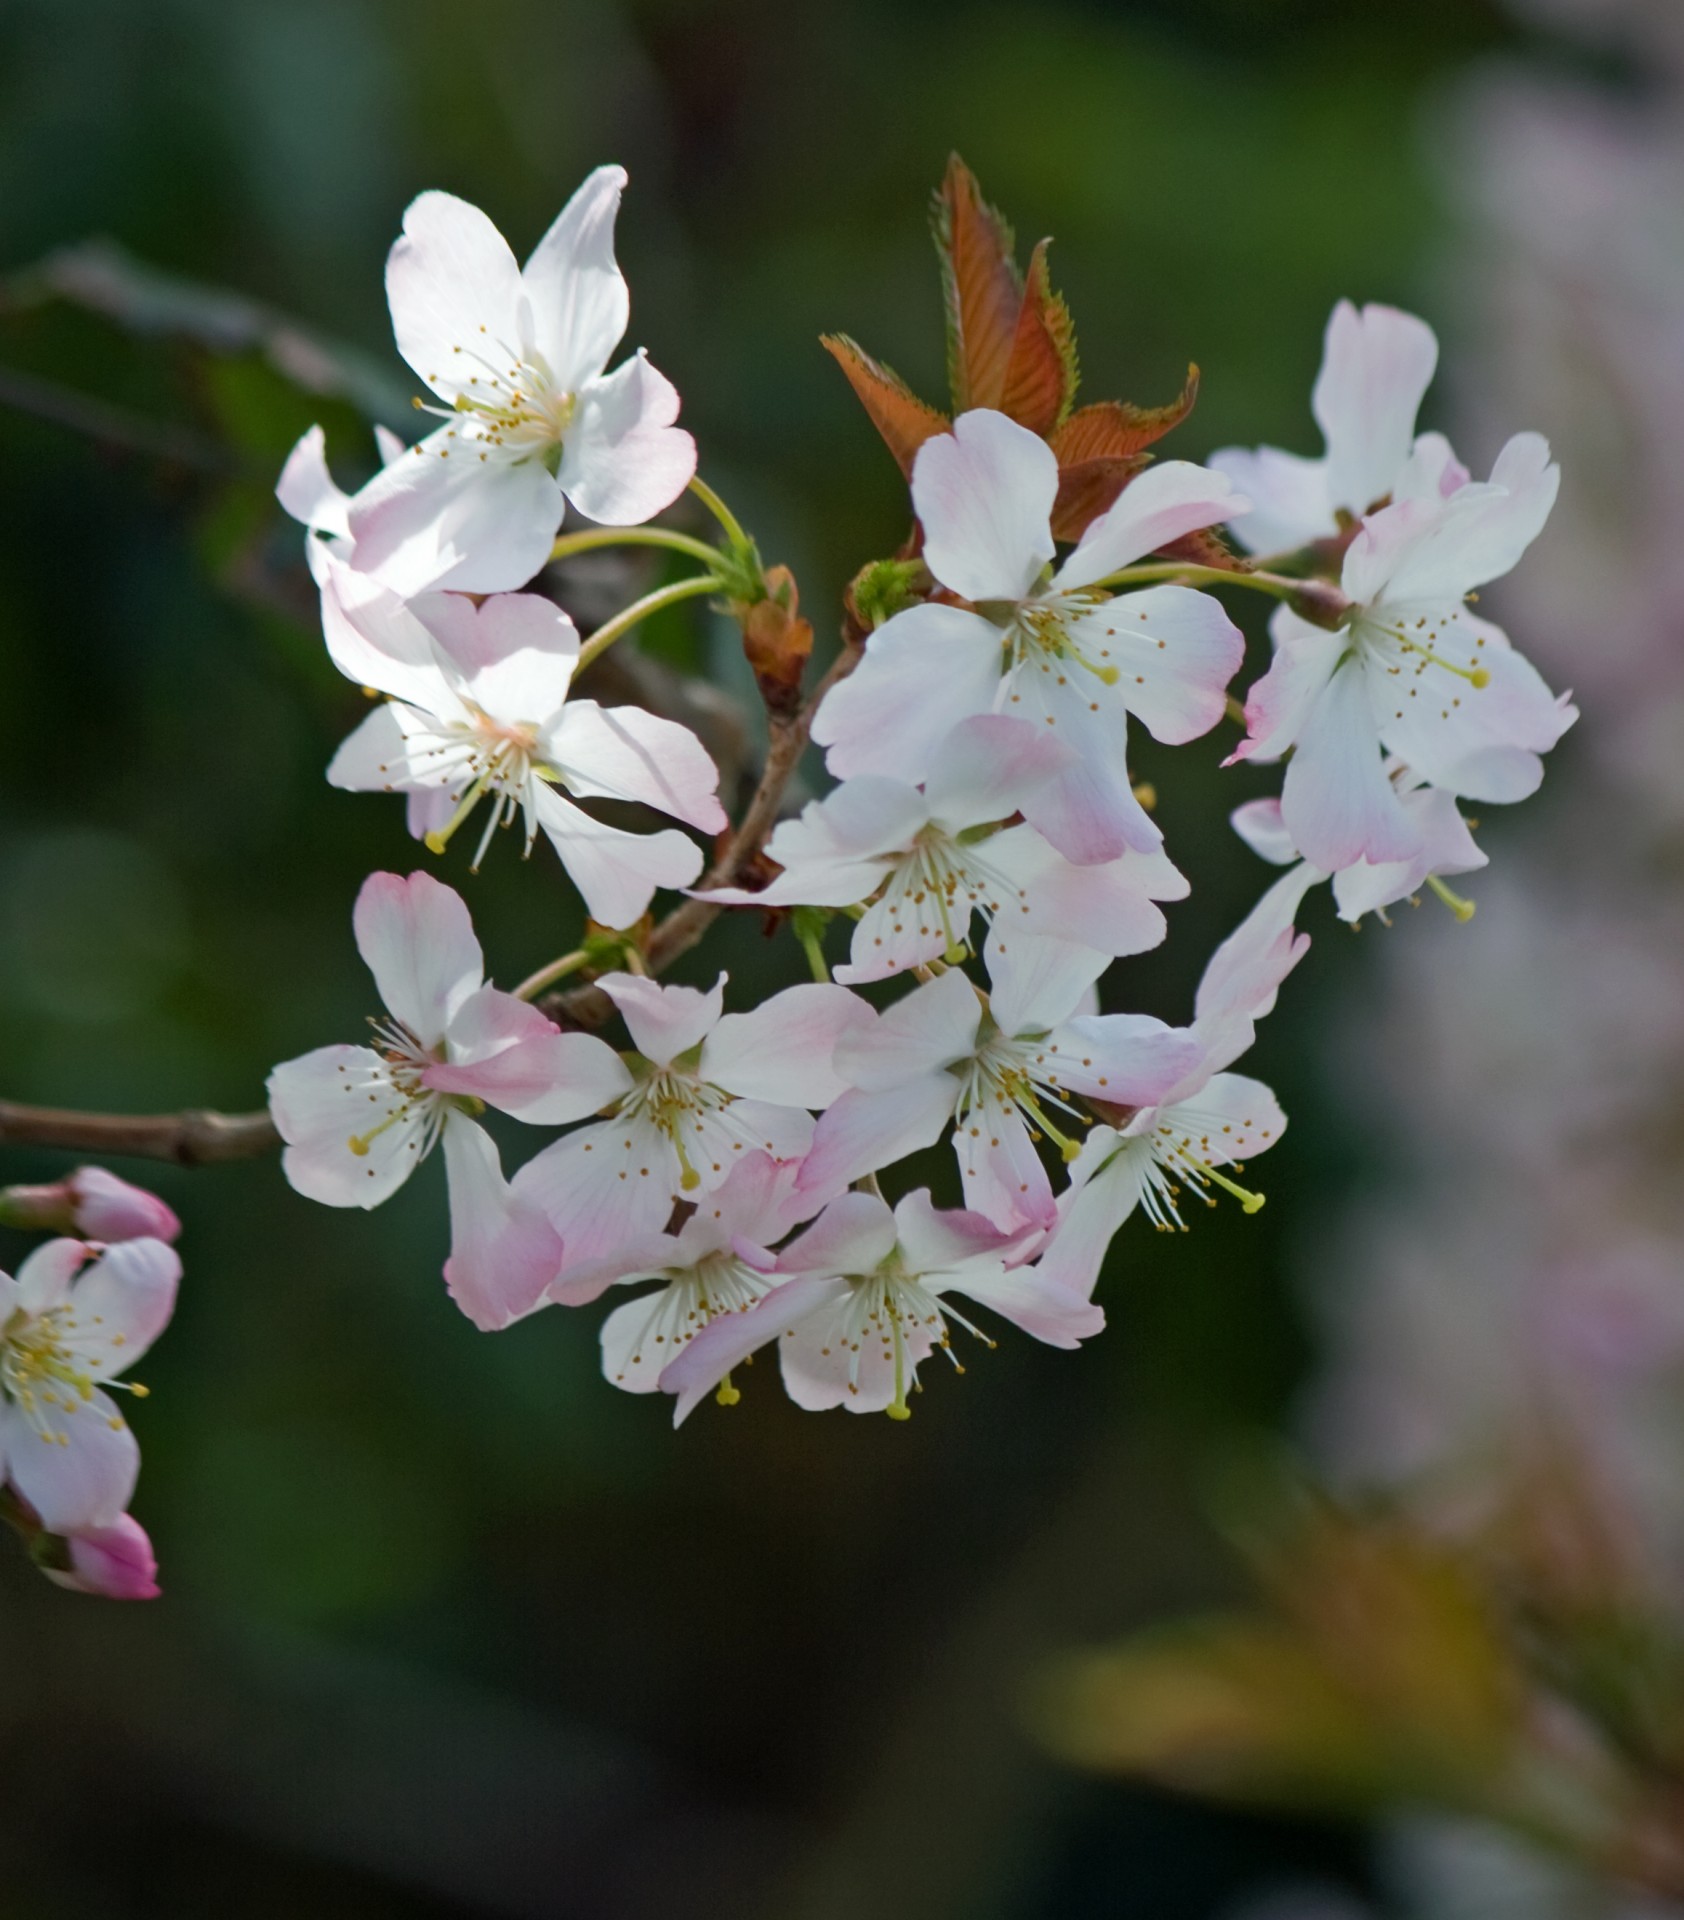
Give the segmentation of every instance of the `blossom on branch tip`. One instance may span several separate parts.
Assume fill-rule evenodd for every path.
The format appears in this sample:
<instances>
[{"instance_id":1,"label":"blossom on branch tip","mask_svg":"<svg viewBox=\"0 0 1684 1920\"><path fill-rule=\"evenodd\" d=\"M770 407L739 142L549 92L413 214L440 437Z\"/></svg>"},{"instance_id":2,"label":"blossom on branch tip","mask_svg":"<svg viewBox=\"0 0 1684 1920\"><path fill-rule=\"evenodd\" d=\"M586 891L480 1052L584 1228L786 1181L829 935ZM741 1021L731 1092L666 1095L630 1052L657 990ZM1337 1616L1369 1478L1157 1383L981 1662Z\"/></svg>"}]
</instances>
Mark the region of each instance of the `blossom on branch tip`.
<instances>
[{"instance_id":1,"label":"blossom on branch tip","mask_svg":"<svg viewBox=\"0 0 1684 1920\"><path fill-rule=\"evenodd\" d=\"M1282 792L1283 819L1294 845L1317 866L1334 873L1362 859L1378 866L1416 859L1419 829L1385 770L1382 749L1397 756L1423 781L1450 794L1503 804L1527 797L1543 778L1540 754L1552 747L1578 716L1566 696L1556 697L1499 628L1471 612L1472 590L1509 572L1541 528L1555 499L1559 475L1540 436L1522 433L1502 449L1489 482L1410 493L1365 520L1345 556L1341 585L1351 604L1341 628L1327 632L1282 606L1272 618L1275 660L1246 699L1247 734L1230 760L1277 760L1292 748Z\"/></svg>"},{"instance_id":2,"label":"blossom on branch tip","mask_svg":"<svg viewBox=\"0 0 1684 1920\"><path fill-rule=\"evenodd\" d=\"M347 676L388 695L344 742L327 771L330 783L352 791L399 791L411 796L411 827L438 853L484 800L476 867L497 828L521 819L527 851L542 828L599 924L617 928L636 923L658 887L679 888L696 878L703 863L697 844L673 828L642 835L603 823L574 803L577 796L642 803L712 835L728 825L717 795L718 769L691 730L633 706L608 707L569 695L581 645L571 619L539 595L499 594L478 603L462 594L430 594L407 603L330 561L322 595L324 627L333 658Z\"/></svg>"},{"instance_id":3,"label":"blossom on branch tip","mask_svg":"<svg viewBox=\"0 0 1684 1920\"><path fill-rule=\"evenodd\" d=\"M138 1475L139 1451L132 1434L105 1390L149 1350L173 1313L182 1264L171 1246L154 1239L129 1239L100 1251L78 1240L60 1237L37 1248L20 1265L16 1278L0 1274L0 1480L13 1486L49 1534L64 1535L116 1526L125 1512Z\"/></svg>"},{"instance_id":4,"label":"blossom on branch tip","mask_svg":"<svg viewBox=\"0 0 1684 1920\"><path fill-rule=\"evenodd\" d=\"M905 1419L919 1364L939 1348L962 1370L949 1341L949 1322L994 1345L954 1304L955 1293L977 1303L1048 1344L1071 1348L1104 1328L1103 1312L1086 1297L1069 1294L1023 1262L1038 1236L1004 1234L975 1213L938 1211L922 1188L891 1207L874 1193L843 1193L777 1259L778 1284L748 1311L719 1316L691 1340L660 1376L661 1389L676 1396L675 1425L682 1422L706 1394L718 1387L727 1403L736 1396L728 1375L762 1347L776 1341L786 1392L802 1408L878 1412Z\"/></svg>"},{"instance_id":5,"label":"blossom on branch tip","mask_svg":"<svg viewBox=\"0 0 1684 1920\"><path fill-rule=\"evenodd\" d=\"M163 1200L100 1167L85 1166L53 1184L0 1188L0 1224L25 1230L67 1234L86 1241L106 1243L145 1238L173 1242L182 1230L179 1218Z\"/></svg>"},{"instance_id":6,"label":"blossom on branch tip","mask_svg":"<svg viewBox=\"0 0 1684 1920\"><path fill-rule=\"evenodd\" d=\"M35 1559L48 1579L68 1590L114 1600L146 1600L159 1597L156 1559L149 1536L133 1517L125 1513L107 1525L87 1528L61 1536L44 1535L35 1547Z\"/></svg>"},{"instance_id":7,"label":"blossom on branch tip","mask_svg":"<svg viewBox=\"0 0 1684 1920\"><path fill-rule=\"evenodd\" d=\"M677 426L678 394L641 353L606 371L628 323L629 296L612 247L625 170L607 165L590 174L522 267L485 213L450 194L428 191L411 203L387 264L386 282L398 349L434 397L424 408L444 423L367 484L348 504L352 564L405 596L441 586L476 593L518 589L544 566L568 503L588 519L617 527L646 521L678 497L695 471L695 443Z\"/></svg>"},{"instance_id":8,"label":"blossom on branch tip","mask_svg":"<svg viewBox=\"0 0 1684 1920\"><path fill-rule=\"evenodd\" d=\"M871 635L855 671L826 696L812 727L832 773L922 779L932 770L948 728L966 715L995 713L1028 719L1075 750L1065 768L1025 804L1025 813L1070 860L1085 864L1157 847L1163 836L1132 794L1126 763L1126 721L1135 715L1159 741L1182 744L1208 731L1223 714L1226 686L1244 658L1242 637L1213 597L1171 584L1108 597L1104 579L1182 536L1240 514L1248 505L1226 478L1180 460L1156 466L1134 479L1055 571L1051 518L1058 485L1057 459L1045 442L1001 414L976 409L920 448L913 470L913 502L924 530L924 559L938 583L971 604L922 603L897 614Z\"/></svg>"},{"instance_id":9,"label":"blossom on branch tip","mask_svg":"<svg viewBox=\"0 0 1684 1920\"><path fill-rule=\"evenodd\" d=\"M613 1051L591 1035L563 1034L533 1006L483 983L483 955L460 896L425 874L376 874L363 883L354 915L357 944L389 1011L375 1026L376 1047L330 1046L277 1066L268 1078L271 1112L284 1142L283 1171L296 1190L327 1205L372 1208L387 1199L443 1139L452 1216L452 1249L445 1276L457 1304L482 1328L500 1327L534 1308L562 1263L563 1245L540 1210L516 1197L502 1177L494 1144L471 1117L487 1104L530 1123L561 1124L593 1112L621 1091L625 1073Z\"/></svg>"},{"instance_id":10,"label":"blossom on branch tip","mask_svg":"<svg viewBox=\"0 0 1684 1920\"><path fill-rule=\"evenodd\" d=\"M852 777L773 831L766 851L784 870L762 890L720 889L700 896L723 905L861 908L848 964L836 969L836 979L854 984L884 978L939 958L961 959L967 950L973 914L991 921L1001 942L1023 935L1058 938L1108 956L1145 951L1162 940L1166 925L1155 901L1185 897L1188 885L1159 847L1088 866L1072 865L1031 825L1004 826L1019 810L1030 814L1050 781L1067 773L1077 758L1069 745L1022 720L981 714L953 726L934 753L923 790L881 774Z\"/></svg>"}]
</instances>

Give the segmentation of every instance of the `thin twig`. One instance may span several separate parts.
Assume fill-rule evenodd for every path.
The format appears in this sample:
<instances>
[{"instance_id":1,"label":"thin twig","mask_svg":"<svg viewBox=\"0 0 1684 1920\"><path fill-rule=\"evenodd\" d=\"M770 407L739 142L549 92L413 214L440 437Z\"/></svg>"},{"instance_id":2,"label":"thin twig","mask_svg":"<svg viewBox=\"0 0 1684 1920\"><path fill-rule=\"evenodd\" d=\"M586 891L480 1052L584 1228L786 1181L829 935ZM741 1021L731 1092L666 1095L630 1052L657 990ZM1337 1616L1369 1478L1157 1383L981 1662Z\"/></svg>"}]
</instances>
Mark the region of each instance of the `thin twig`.
<instances>
[{"instance_id":1,"label":"thin twig","mask_svg":"<svg viewBox=\"0 0 1684 1920\"><path fill-rule=\"evenodd\" d=\"M53 1147L101 1156L120 1155L167 1161L190 1167L254 1157L274 1151L281 1143L267 1110L232 1115L203 1109L160 1115L130 1115L91 1113L32 1106L0 1100L0 1145Z\"/></svg>"}]
</instances>

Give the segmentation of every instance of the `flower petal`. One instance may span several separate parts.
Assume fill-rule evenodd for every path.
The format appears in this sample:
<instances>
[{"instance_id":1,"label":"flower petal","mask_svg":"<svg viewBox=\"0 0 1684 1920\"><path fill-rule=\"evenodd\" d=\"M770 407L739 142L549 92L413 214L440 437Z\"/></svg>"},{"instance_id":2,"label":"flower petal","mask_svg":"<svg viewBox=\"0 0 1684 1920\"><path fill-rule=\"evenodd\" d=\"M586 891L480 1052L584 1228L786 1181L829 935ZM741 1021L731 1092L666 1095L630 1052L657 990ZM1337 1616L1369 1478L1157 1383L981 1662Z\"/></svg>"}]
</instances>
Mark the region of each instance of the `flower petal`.
<instances>
[{"instance_id":1,"label":"flower petal","mask_svg":"<svg viewBox=\"0 0 1684 1920\"><path fill-rule=\"evenodd\" d=\"M142 1357L171 1319L182 1269L180 1259L173 1248L156 1239L137 1239L110 1245L96 1262L85 1269L70 1291L72 1315L63 1343L84 1357L93 1378L111 1379Z\"/></svg>"},{"instance_id":2,"label":"flower petal","mask_svg":"<svg viewBox=\"0 0 1684 1920\"><path fill-rule=\"evenodd\" d=\"M582 897L591 917L608 928L629 928L643 915L657 888L684 888L698 876L702 865L701 850L676 828L640 835L611 827L568 801L553 787L540 785L534 801L539 821Z\"/></svg>"},{"instance_id":3,"label":"flower petal","mask_svg":"<svg viewBox=\"0 0 1684 1920\"><path fill-rule=\"evenodd\" d=\"M545 736L545 756L563 774L570 790L579 795L614 798L648 805L713 835L730 824L718 798L719 772L704 746L689 728L630 705L604 708L592 700L574 701Z\"/></svg>"},{"instance_id":4,"label":"flower petal","mask_svg":"<svg viewBox=\"0 0 1684 1920\"><path fill-rule=\"evenodd\" d=\"M96 1389L86 1400L69 1391L56 1406L40 1408L41 1429L34 1427L15 1403L0 1400L0 1452L8 1463L9 1478L51 1533L65 1534L115 1524L128 1506L139 1474L139 1446L109 1397Z\"/></svg>"},{"instance_id":5,"label":"flower petal","mask_svg":"<svg viewBox=\"0 0 1684 1920\"><path fill-rule=\"evenodd\" d=\"M502 356L518 346L517 323L521 286L519 267L503 236L482 210L451 194L428 190L413 200L405 211L402 234L388 254L386 288L398 350L425 383L449 402L464 387L470 372L480 373L482 355Z\"/></svg>"},{"instance_id":6,"label":"flower petal","mask_svg":"<svg viewBox=\"0 0 1684 1920\"><path fill-rule=\"evenodd\" d=\"M1327 461L1307 459L1270 446L1255 449L1225 448L1211 455L1207 465L1228 477L1239 493L1250 500L1251 507L1232 528L1233 535L1250 554L1282 554L1337 533L1337 523L1328 495Z\"/></svg>"},{"instance_id":7,"label":"flower petal","mask_svg":"<svg viewBox=\"0 0 1684 1920\"><path fill-rule=\"evenodd\" d=\"M886 1258L896 1245L896 1219L885 1201L873 1193L849 1192L832 1201L816 1221L779 1254L778 1269L781 1273L869 1274Z\"/></svg>"},{"instance_id":8,"label":"flower petal","mask_svg":"<svg viewBox=\"0 0 1684 1920\"><path fill-rule=\"evenodd\" d=\"M453 1014L483 982L483 956L467 907L456 892L420 870L405 878L391 873L370 874L359 893L353 916L357 945L387 1008L426 1048L436 1045L443 1037Z\"/></svg>"},{"instance_id":9,"label":"flower petal","mask_svg":"<svg viewBox=\"0 0 1684 1920\"><path fill-rule=\"evenodd\" d=\"M1239 517L1249 510L1250 502L1235 490L1229 475L1180 460L1157 464L1130 482L1107 511L1094 520L1055 576L1054 589L1067 592L1090 585L1187 534Z\"/></svg>"},{"instance_id":10,"label":"flower petal","mask_svg":"<svg viewBox=\"0 0 1684 1920\"><path fill-rule=\"evenodd\" d=\"M750 1311L719 1316L691 1341L661 1374L660 1389L676 1396L673 1424L678 1427L726 1375L761 1347L795 1329L849 1292L846 1282L824 1274L804 1275L774 1288Z\"/></svg>"},{"instance_id":11,"label":"flower petal","mask_svg":"<svg viewBox=\"0 0 1684 1920\"><path fill-rule=\"evenodd\" d=\"M939 1070L914 1076L891 1088L874 1091L851 1089L840 1096L818 1121L810 1148L801 1165L797 1181L804 1192L835 1195L852 1181L937 1143L953 1114L960 1084L953 1075Z\"/></svg>"},{"instance_id":12,"label":"flower petal","mask_svg":"<svg viewBox=\"0 0 1684 1920\"><path fill-rule=\"evenodd\" d=\"M835 1053L836 1070L845 1084L870 1091L884 1091L959 1061L975 1051L982 1007L974 986L957 967L923 984L872 1017L855 1023L839 1038Z\"/></svg>"},{"instance_id":13,"label":"flower petal","mask_svg":"<svg viewBox=\"0 0 1684 1920\"><path fill-rule=\"evenodd\" d=\"M665 1065L702 1044L720 1021L727 975L721 972L713 988L705 992L682 985L664 985L651 979L626 973L604 974L597 983L616 1004L639 1052L657 1065Z\"/></svg>"},{"instance_id":14,"label":"flower petal","mask_svg":"<svg viewBox=\"0 0 1684 1920\"><path fill-rule=\"evenodd\" d=\"M427 1069L422 1080L432 1090L477 1098L531 1124L557 1125L579 1120L608 1106L632 1089L631 1076L614 1050L593 1035L562 1032L535 1007L488 986L465 1002L450 1025L448 1062Z\"/></svg>"},{"instance_id":15,"label":"flower petal","mask_svg":"<svg viewBox=\"0 0 1684 1920\"><path fill-rule=\"evenodd\" d=\"M269 1108L286 1146L282 1160L283 1173L295 1190L322 1204L372 1209L391 1196L430 1149L426 1126L432 1102L412 1100L395 1089L386 1063L369 1048L330 1046L277 1066L268 1077Z\"/></svg>"},{"instance_id":16,"label":"flower petal","mask_svg":"<svg viewBox=\"0 0 1684 1920\"><path fill-rule=\"evenodd\" d=\"M1371 698L1363 665L1353 656L1337 669L1306 715L1282 788L1282 815L1294 842L1315 865L1330 873L1360 858L1382 861L1409 857L1417 837L1383 768Z\"/></svg>"},{"instance_id":17,"label":"flower petal","mask_svg":"<svg viewBox=\"0 0 1684 1920\"><path fill-rule=\"evenodd\" d=\"M452 1239L443 1272L451 1297L481 1330L498 1330L538 1308L564 1261L564 1245L542 1210L530 1200L515 1195L503 1177L496 1147L483 1129L458 1113L450 1116L444 1128L443 1152L448 1180Z\"/></svg>"},{"instance_id":18,"label":"flower petal","mask_svg":"<svg viewBox=\"0 0 1684 1920\"><path fill-rule=\"evenodd\" d=\"M1056 552L1049 522L1058 486L1057 458L1043 440L998 412L980 408L958 416L952 432L927 439L915 458L912 474L913 503L924 530L924 558L938 582L973 602L1022 599Z\"/></svg>"},{"instance_id":19,"label":"flower petal","mask_svg":"<svg viewBox=\"0 0 1684 1920\"><path fill-rule=\"evenodd\" d=\"M951 729L932 759L924 791L930 815L954 830L1004 819L1020 809L1024 799L1074 762L1074 750L1026 721L1000 715L979 715L961 721Z\"/></svg>"},{"instance_id":20,"label":"flower petal","mask_svg":"<svg viewBox=\"0 0 1684 1920\"><path fill-rule=\"evenodd\" d=\"M1416 317L1385 305L1369 304L1359 311L1348 301L1340 301L1331 316L1326 333L1323 362L1312 396L1312 411L1325 436L1328 450L1327 489L1330 505L1360 515L1393 490L1412 446L1417 411L1435 372L1439 348L1431 327Z\"/></svg>"},{"instance_id":21,"label":"flower petal","mask_svg":"<svg viewBox=\"0 0 1684 1920\"><path fill-rule=\"evenodd\" d=\"M833 1064L840 1040L871 1017L868 1005L842 986L804 983L778 992L749 1013L724 1015L704 1041L698 1077L742 1097L800 1108L822 1109L842 1094L848 1083Z\"/></svg>"},{"instance_id":22,"label":"flower petal","mask_svg":"<svg viewBox=\"0 0 1684 1920\"><path fill-rule=\"evenodd\" d=\"M531 337L560 390L574 392L600 375L625 332L629 317L629 292L613 253L615 223L627 174L621 166L605 164L588 175L535 248L520 277L529 305Z\"/></svg>"},{"instance_id":23,"label":"flower petal","mask_svg":"<svg viewBox=\"0 0 1684 1920\"><path fill-rule=\"evenodd\" d=\"M579 393L576 414L565 435L557 482L578 512L603 525L626 526L644 523L677 499L696 472L696 446L689 433L675 426L680 402L675 388L639 352L609 375L588 384Z\"/></svg>"},{"instance_id":24,"label":"flower petal","mask_svg":"<svg viewBox=\"0 0 1684 1920\"><path fill-rule=\"evenodd\" d=\"M1168 584L1124 595L1098 608L1079 624L1079 634L1103 630L1112 663L1121 676L1114 693L1161 743L1182 744L1206 733L1224 716L1227 686L1244 661L1244 638L1212 595Z\"/></svg>"}]
</instances>

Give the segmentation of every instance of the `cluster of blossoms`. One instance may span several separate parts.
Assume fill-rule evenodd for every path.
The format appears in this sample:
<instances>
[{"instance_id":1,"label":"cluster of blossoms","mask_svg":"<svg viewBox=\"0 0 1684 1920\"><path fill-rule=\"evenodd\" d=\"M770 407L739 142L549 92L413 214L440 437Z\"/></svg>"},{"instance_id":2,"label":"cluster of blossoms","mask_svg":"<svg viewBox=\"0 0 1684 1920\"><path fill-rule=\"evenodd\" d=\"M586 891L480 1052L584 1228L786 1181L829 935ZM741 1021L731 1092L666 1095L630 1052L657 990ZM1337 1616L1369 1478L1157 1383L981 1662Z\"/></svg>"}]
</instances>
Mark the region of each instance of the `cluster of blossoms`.
<instances>
[{"instance_id":1,"label":"cluster of blossoms","mask_svg":"<svg viewBox=\"0 0 1684 1920\"><path fill-rule=\"evenodd\" d=\"M119 1378L143 1356L171 1318L182 1266L173 1246L181 1225L165 1202L101 1169L85 1166L54 1185L0 1189L0 1225L54 1236L27 1254L14 1277L0 1272L0 1516L22 1537L38 1567L61 1586L109 1598L144 1599L157 1596L156 1565L148 1535L127 1511L140 1470L138 1446L109 1392L119 1390L145 1398L145 1386Z\"/></svg>"},{"instance_id":2,"label":"cluster of blossoms","mask_svg":"<svg viewBox=\"0 0 1684 1920\"><path fill-rule=\"evenodd\" d=\"M1072 1347L1104 1325L1093 1294L1110 1240L1137 1209L1159 1229L1182 1228L1190 1200L1263 1204L1237 1177L1286 1125L1269 1088L1233 1071L1307 943L1293 923L1307 891L1326 879L1349 920L1432 886L1464 914L1442 878L1485 864L1457 804L1521 799L1573 714L1471 602L1517 561L1548 515L1558 479L1542 440L1522 434L1476 483L1440 436L1413 430L1437 351L1425 324L1384 307L1335 311L1313 406L1328 446L1319 462L1269 449L1148 465L1144 448L1188 409L1078 408L1068 315L1036 265L1020 278L1003 228L956 165L941 202L956 335L954 416L937 414L849 341L828 341L909 476L914 540L856 581L844 654L817 697L798 696L811 629L793 617L793 593L703 482L670 385L640 354L607 371L629 313L611 242L623 173L598 169L521 268L483 213L443 193L416 200L387 266L396 339L442 424L411 448L383 438L381 471L349 497L330 479L319 429L294 450L278 493L304 526L332 660L381 700L331 761L337 787L405 795L409 833L437 855L482 807L474 865L518 818L527 852L543 829L590 916L582 944L511 992L490 985L466 905L427 873L371 875L356 902L355 935L386 1007L369 1046L329 1046L276 1068L269 1089L291 1184L326 1205L377 1206L440 1144L451 1197L450 1293L482 1329L637 1286L602 1326L605 1376L622 1389L670 1394L678 1419L770 1345L798 1405L906 1415L920 1366L980 1309L1046 1342ZM1246 648L1212 586L1271 594L1275 659L1247 698L1235 761L1287 761L1280 799L1242 807L1235 825L1287 873L1209 961L1188 1027L1100 1008L1099 984L1115 960L1157 946L1187 884L1126 761L1130 718L1170 746L1200 740L1225 720ZM788 774L810 731L836 784L769 833L781 789L769 764L760 829L731 828L702 742L668 717L572 695L577 675L650 611L706 593L738 614ZM728 1013L725 975L708 991L651 977L721 910L750 909L796 932L815 979ZM536 579L551 560L624 539L703 563L610 619L586 640ZM879 1176L950 1138L963 1205L939 1206L925 1187L885 1199ZM483 1110L562 1131L506 1178ZM653 522L689 486L721 523L717 545ZM678 825L610 825L587 802L629 802ZM658 889L689 895L654 929L646 916ZM849 933L846 960L826 960L831 923ZM627 1045L588 1030L615 1020Z\"/></svg>"}]
</instances>

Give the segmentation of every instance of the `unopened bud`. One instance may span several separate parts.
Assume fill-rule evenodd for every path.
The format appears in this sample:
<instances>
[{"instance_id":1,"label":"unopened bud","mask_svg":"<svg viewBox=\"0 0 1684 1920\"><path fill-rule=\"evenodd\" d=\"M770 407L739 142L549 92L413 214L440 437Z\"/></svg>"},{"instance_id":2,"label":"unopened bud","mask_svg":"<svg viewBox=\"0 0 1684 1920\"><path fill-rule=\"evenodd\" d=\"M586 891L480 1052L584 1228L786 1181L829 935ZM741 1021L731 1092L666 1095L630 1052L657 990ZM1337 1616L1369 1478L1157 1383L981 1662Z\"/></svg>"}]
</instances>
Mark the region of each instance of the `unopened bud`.
<instances>
[{"instance_id":1,"label":"unopened bud","mask_svg":"<svg viewBox=\"0 0 1684 1920\"><path fill-rule=\"evenodd\" d=\"M111 1243L143 1237L172 1242L180 1233L180 1221L172 1209L158 1197L98 1167L83 1167L55 1184L0 1188L0 1225L31 1231L73 1235L83 1239Z\"/></svg>"},{"instance_id":2,"label":"unopened bud","mask_svg":"<svg viewBox=\"0 0 1684 1920\"><path fill-rule=\"evenodd\" d=\"M113 1600L148 1600L159 1596L156 1559L148 1535L138 1522L126 1514L110 1525L65 1536L42 1534L32 1548L37 1563L49 1579L63 1588Z\"/></svg>"}]
</instances>

